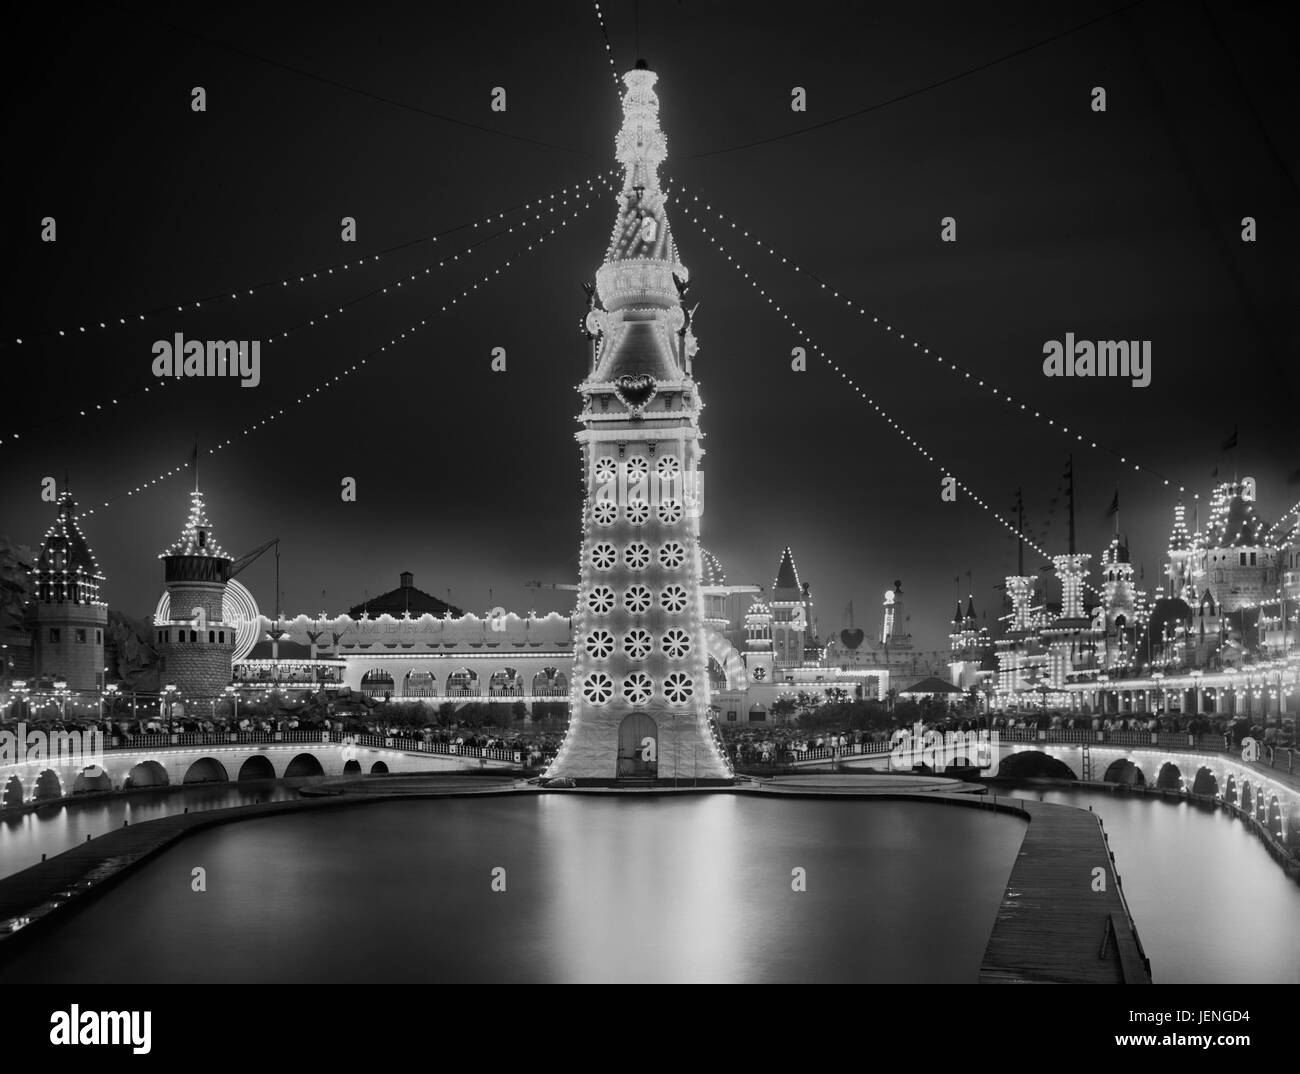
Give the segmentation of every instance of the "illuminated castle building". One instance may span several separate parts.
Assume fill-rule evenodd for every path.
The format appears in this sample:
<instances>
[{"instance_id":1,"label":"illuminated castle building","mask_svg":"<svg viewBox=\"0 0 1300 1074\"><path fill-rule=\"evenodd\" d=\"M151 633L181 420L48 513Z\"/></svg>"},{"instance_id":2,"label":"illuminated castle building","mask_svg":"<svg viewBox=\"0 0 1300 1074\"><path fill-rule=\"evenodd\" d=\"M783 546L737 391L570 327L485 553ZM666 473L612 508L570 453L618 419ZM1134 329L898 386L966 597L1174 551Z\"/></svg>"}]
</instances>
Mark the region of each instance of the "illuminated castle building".
<instances>
[{"instance_id":1,"label":"illuminated castle building","mask_svg":"<svg viewBox=\"0 0 1300 1074\"><path fill-rule=\"evenodd\" d=\"M997 703L1003 707L1053 706L1112 711L1149 711L1158 693L1177 711L1240 711L1242 691L1266 705L1264 681L1272 676L1271 699L1284 708L1289 683L1294 694L1300 645L1297 599L1300 595L1300 520L1295 506L1271 528L1257 516L1254 478L1216 485L1204 529L1188 530L1185 504L1176 505L1164 571L1166 592L1156 598L1137 586L1129 547L1118 531L1101 555L1099 586L1086 581L1087 555L1053 557L1062 597L1058 616L1033 595L1038 582L1031 576L1009 576L1006 584L1012 607L996 645L998 656ZM970 637L953 631L954 674L968 672L968 664L957 656L970 650ZM1098 599L1089 610L1084 589L1091 589Z\"/></svg>"}]
</instances>

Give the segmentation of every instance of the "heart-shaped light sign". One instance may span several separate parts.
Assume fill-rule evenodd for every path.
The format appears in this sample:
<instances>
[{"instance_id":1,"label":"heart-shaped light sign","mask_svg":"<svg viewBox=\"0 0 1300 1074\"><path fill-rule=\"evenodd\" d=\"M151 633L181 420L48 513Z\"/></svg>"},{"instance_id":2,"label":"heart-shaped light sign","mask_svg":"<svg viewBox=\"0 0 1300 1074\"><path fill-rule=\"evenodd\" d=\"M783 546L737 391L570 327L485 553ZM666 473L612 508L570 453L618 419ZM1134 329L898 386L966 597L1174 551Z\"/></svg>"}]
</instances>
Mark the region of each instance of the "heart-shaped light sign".
<instances>
[{"instance_id":1,"label":"heart-shaped light sign","mask_svg":"<svg viewBox=\"0 0 1300 1074\"><path fill-rule=\"evenodd\" d=\"M851 630L846 629L841 631L840 636L841 640L846 647L852 650L856 650L862 643L865 637L864 632L861 628Z\"/></svg>"},{"instance_id":2,"label":"heart-shaped light sign","mask_svg":"<svg viewBox=\"0 0 1300 1074\"><path fill-rule=\"evenodd\" d=\"M657 394L657 381L649 374L624 374L615 380L614 385L615 396L628 408L633 417L640 417L641 413Z\"/></svg>"}]
</instances>

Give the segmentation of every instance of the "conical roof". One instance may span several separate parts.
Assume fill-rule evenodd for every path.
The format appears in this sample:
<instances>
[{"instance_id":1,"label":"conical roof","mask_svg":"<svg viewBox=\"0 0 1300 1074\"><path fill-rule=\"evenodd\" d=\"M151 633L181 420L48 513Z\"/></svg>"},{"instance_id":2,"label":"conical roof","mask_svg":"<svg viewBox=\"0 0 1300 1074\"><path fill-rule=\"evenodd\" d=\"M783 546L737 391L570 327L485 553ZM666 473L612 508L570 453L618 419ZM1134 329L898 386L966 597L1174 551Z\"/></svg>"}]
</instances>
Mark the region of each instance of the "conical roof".
<instances>
[{"instance_id":1,"label":"conical roof","mask_svg":"<svg viewBox=\"0 0 1300 1074\"><path fill-rule=\"evenodd\" d=\"M159 558L181 556L232 559L213 538L211 525L208 519L202 493L196 488L191 494L191 505L189 515L178 539L161 554Z\"/></svg>"},{"instance_id":2,"label":"conical roof","mask_svg":"<svg viewBox=\"0 0 1300 1074\"><path fill-rule=\"evenodd\" d=\"M802 599L802 589L791 550L788 546L783 550L776 577L773 584L773 598L780 600Z\"/></svg>"},{"instance_id":3,"label":"conical roof","mask_svg":"<svg viewBox=\"0 0 1300 1074\"><path fill-rule=\"evenodd\" d=\"M656 384L686 379L686 315L682 308L682 295L689 284L689 271L679 261L657 168L667 156L667 142L658 120L659 102L654 90L657 74L640 67L624 75L623 122L615 140L616 156L625 172L609 246L595 282L603 308L594 314L601 323L601 343L592 382L614 383L623 378L653 378ZM644 391L647 385L637 384L635 390Z\"/></svg>"},{"instance_id":4,"label":"conical roof","mask_svg":"<svg viewBox=\"0 0 1300 1074\"><path fill-rule=\"evenodd\" d=\"M1232 485L1228 497L1214 504L1210 523L1206 536L1206 547L1218 549L1261 546L1264 542L1265 525L1255 514L1253 504L1242 497L1239 486Z\"/></svg>"},{"instance_id":5,"label":"conical roof","mask_svg":"<svg viewBox=\"0 0 1300 1074\"><path fill-rule=\"evenodd\" d=\"M32 572L37 598L44 600L64 600L92 603L99 603L99 587L105 580L98 566L97 561L79 525L76 502L66 488L57 499L57 515L44 536L39 556Z\"/></svg>"}]
</instances>

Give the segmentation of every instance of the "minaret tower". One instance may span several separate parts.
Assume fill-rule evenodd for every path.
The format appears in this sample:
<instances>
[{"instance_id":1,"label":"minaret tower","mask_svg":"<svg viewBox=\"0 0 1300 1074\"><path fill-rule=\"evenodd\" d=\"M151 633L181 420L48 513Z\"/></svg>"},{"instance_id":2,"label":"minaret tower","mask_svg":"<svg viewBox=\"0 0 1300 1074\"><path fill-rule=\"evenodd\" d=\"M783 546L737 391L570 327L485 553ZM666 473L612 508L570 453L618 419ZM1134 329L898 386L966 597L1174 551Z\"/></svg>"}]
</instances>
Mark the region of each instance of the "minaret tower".
<instances>
[{"instance_id":1,"label":"minaret tower","mask_svg":"<svg viewBox=\"0 0 1300 1074\"><path fill-rule=\"evenodd\" d=\"M161 684L177 686L185 702L218 697L231 681L237 624L225 620L223 606L232 560L213 538L202 494L196 487L191 496L191 510L180 537L158 557L164 561L169 614L166 622L155 622L155 633L162 657Z\"/></svg>"},{"instance_id":2,"label":"minaret tower","mask_svg":"<svg viewBox=\"0 0 1300 1074\"><path fill-rule=\"evenodd\" d=\"M586 379L578 386L582 401L578 432L584 488L579 599L574 621L575 646L569 731L547 775L593 781L686 778L729 781L734 774L718 745L710 721L699 530L701 507L700 395L691 373L696 348L688 308L689 273L678 258L656 169L666 156L666 140L658 121L657 76L641 62L624 76L623 122L614 145L625 172L612 238L590 295L585 327L593 343Z\"/></svg>"},{"instance_id":3,"label":"minaret tower","mask_svg":"<svg viewBox=\"0 0 1300 1074\"><path fill-rule=\"evenodd\" d=\"M102 685L105 634L107 625L107 605L100 597L100 588L105 579L79 526L76 504L66 486L57 499L58 514L45 535L37 562L32 572L32 603L36 627L35 644L35 675L63 680L75 691L91 691Z\"/></svg>"},{"instance_id":4,"label":"minaret tower","mask_svg":"<svg viewBox=\"0 0 1300 1074\"><path fill-rule=\"evenodd\" d=\"M1169 540L1167 575L1169 582L1167 596L1186 599L1191 595L1191 564L1193 545L1186 526L1184 504L1180 501L1176 506L1174 512L1174 523Z\"/></svg>"}]
</instances>

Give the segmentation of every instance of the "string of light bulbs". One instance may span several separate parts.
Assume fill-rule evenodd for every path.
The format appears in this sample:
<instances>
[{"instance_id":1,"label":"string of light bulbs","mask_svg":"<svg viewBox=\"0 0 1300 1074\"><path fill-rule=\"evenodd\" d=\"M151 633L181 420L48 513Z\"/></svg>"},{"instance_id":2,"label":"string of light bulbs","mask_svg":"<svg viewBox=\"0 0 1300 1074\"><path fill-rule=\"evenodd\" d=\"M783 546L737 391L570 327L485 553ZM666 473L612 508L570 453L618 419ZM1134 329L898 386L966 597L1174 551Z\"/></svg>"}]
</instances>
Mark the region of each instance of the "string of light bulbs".
<instances>
[{"instance_id":1,"label":"string of light bulbs","mask_svg":"<svg viewBox=\"0 0 1300 1074\"><path fill-rule=\"evenodd\" d=\"M621 170L616 165L553 192L543 194L474 220L461 223L434 233L401 242L348 261L335 262L277 280L270 280L177 303L170 303L140 312L91 322L73 329L48 329L15 338L13 345L0 340L0 349L15 345L29 345L33 340L45 338L61 338L94 333L87 330L113 328L142 321L152 316L200 308L203 303L251 296L268 289L307 283L320 277L370 264L384 256L428 242L434 242L461 231L476 229L503 218L507 214L527 210L549 198L577 191L584 186L589 188Z\"/></svg>"},{"instance_id":2,"label":"string of light bulbs","mask_svg":"<svg viewBox=\"0 0 1300 1074\"><path fill-rule=\"evenodd\" d=\"M609 65L616 93L621 101L622 89L604 17L599 0L593 0L595 15L602 35L606 58Z\"/></svg>"},{"instance_id":3,"label":"string of light bulbs","mask_svg":"<svg viewBox=\"0 0 1300 1074\"><path fill-rule=\"evenodd\" d=\"M1300 501L1297 501L1272 524L1265 535L1265 540L1271 540L1275 533L1279 533L1284 522L1290 515L1300 513Z\"/></svg>"},{"instance_id":4,"label":"string of light bulbs","mask_svg":"<svg viewBox=\"0 0 1300 1074\"><path fill-rule=\"evenodd\" d=\"M544 194L496 213L446 229L433 235L406 241L354 260L307 271L295 278L266 282L173 306L162 307L127 317L116 318L116 325L136 324L148 317L200 309L204 303L250 296L269 288L306 284L324 277L377 262L382 256L467 230L475 230L505 218L509 214L528 210L560 196L566 204L570 196L576 196L585 189L588 193L603 192L597 185L611 176L618 169L611 169L553 192ZM70 418L89 417L168 384L168 380L154 378L145 383L16 431L0 432L0 446L50 426L64 426ZM316 323L316 318L309 318L261 342L267 346ZM455 261L488 241L513 231L513 226L503 231L497 231L452 254L450 260ZM407 276L391 279L388 286L401 286L401 282L443 266L441 260ZM386 290L380 287L344 303L331 312L337 313ZM28 336L16 339L16 344L24 344L37 337ZM98 322L99 328L114 327L109 321ZM329 320L330 312L317 315L322 320ZM75 334L86 333L86 326L80 326ZM67 331L59 330L57 336L66 337Z\"/></svg>"},{"instance_id":5,"label":"string of light bulbs","mask_svg":"<svg viewBox=\"0 0 1300 1074\"><path fill-rule=\"evenodd\" d=\"M925 459L936 467L944 477L950 478L982 509L1005 529L1047 560L1052 558L1036 541L1025 535L1011 522L996 511L968 484L957 477L953 469L942 464L918 439L914 437L873 398L857 385L850 375L825 353L811 337L742 267L726 248L690 210L684 203L679 201L676 206L696 225L707 240L783 319L800 341L831 367L857 396L866 402L879 417ZM1084 585L1098 592L1089 582Z\"/></svg>"},{"instance_id":6,"label":"string of light bulbs","mask_svg":"<svg viewBox=\"0 0 1300 1074\"><path fill-rule=\"evenodd\" d=\"M428 318L424 318L377 347L373 348L348 367L316 384L286 406L303 405L366 367L370 360L384 354L428 325ZM461 290L457 295L439 308L438 312L445 313L514 264L516 260L543 243L593 204L594 194L579 207L556 222L556 226L527 244L526 248L482 275L477 281ZM149 489L191 468L191 463L187 462L161 472L117 497L105 500L82 513L87 516ZM213 455L240 442L246 437L285 416L287 410L280 406L265 417L246 426L233 436L208 449L206 454Z\"/></svg>"},{"instance_id":7,"label":"string of light bulbs","mask_svg":"<svg viewBox=\"0 0 1300 1074\"><path fill-rule=\"evenodd\" d=\"M722 223L727 223L743 237L793 271L812 280L849 308L901 342L911 344L911 352L924 358L929 358L961 380L986 391L1021 413L1045 423L1068 438L1072 436L1076 442L1106 453L1137 472L1149 474L1167 486L1175 485L1180 493L1185 492L1185 487L1151 467L1132 462L1127 455L1101 442L1089 438L1022 400L962 365L935 352L889 323L883 321L860 303L844 295L821 276L805 269L744 229L735 220L730 220L719 210L713 209L710 203L702 201L700 195L692 194L691 201L700 205ZM679 190L686 191L685 184L679 184Z\"/></svg>"}]
</instances>

